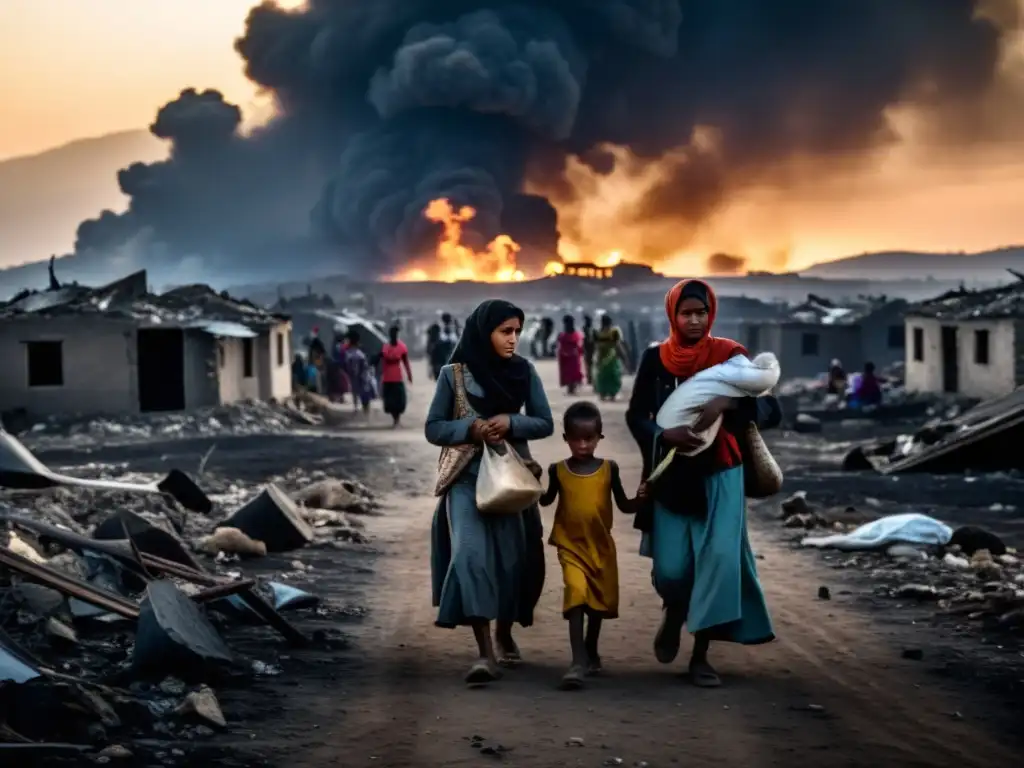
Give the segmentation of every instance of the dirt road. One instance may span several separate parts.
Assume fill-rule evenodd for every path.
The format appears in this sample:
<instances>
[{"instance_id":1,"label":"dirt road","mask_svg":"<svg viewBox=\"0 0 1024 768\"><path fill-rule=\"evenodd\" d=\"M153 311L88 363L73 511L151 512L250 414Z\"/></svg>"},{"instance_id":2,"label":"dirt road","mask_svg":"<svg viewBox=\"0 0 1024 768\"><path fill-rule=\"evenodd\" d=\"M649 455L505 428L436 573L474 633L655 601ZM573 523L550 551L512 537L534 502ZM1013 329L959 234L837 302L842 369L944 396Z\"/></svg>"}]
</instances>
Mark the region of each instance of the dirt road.
<instances>
[{"instance_id":1,"label":"dirt road","mask_svg":"<svg viewBox=\"0 0 1024 768\"><path fill-rule=\"evenodd\" d=\"M361 437L393 457L405 480L415 476L415 492L396 490L387 499L388 514L372 525L383 552L369 599L370 615L357 634L364 660L349 678L320 687L305 685L301 696L283 706L286 721L301 716L319 726L290 745L289 766L466 766L498 761L510 766L688 765L971 766L1013 764L1013 747L999 736L982 697L950 687L944 689L912 663L900 659L899 639L880 635L868 617L836 600L826 602L815 597L824 573L812 561L789 552L753 526L752 537L779 640L755 649L716 645L711 653L726 685L718 690L696 690L682 675L686 652L674 666L660 666L653 657L652 644L661 609L650 583L649 562L637 556L638 535L624 515L617 520L623 618L606 624L602 653L608 672L582 692L566 693L555 689L568 661L566 626L560 615L560 576L553 552L549 552L547 585L534 628L517 633L526 663L486 690L466 690L461 678L475 652L469 632L435 629L430 601L428 548L433 500L429 494L437 451L423 444L421 423L432 388L421 378L412 393L408 427L396 432L367 430ZM619 460L629 488L639 479L639 457L623 423L624 404L606 406L604 455ZM557 437L533 446L542 464L562 458L565 450ZM554 389L554 370L543 367L557 420L569 400ZM470 741L477 736L501 755L481 754Z\"/></svg>"}]
</instances>

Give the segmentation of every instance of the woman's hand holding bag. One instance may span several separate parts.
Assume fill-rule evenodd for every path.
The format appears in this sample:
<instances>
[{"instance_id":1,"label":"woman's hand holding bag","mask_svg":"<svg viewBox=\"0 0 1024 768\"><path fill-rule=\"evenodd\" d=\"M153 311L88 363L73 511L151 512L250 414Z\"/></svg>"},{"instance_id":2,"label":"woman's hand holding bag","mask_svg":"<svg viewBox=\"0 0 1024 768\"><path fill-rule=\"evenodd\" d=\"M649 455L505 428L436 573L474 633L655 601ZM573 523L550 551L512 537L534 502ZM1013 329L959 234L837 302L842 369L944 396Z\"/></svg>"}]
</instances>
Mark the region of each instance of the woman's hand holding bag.
<instances>
[{"instance_id":1,"label":"woman's hand holding bag","mask_svg":"<svg viewBox=\"0 0 1024 768\"><path fill-rule=\"evenodd\" d=\"M525 462L508 442L503 442L496 446L489 444L485 445L482 455L476 486L476 504L481 513L490 514L518 514L537 503L543 493L543 489L539 481Z\"/></svg>"}]
</instances>

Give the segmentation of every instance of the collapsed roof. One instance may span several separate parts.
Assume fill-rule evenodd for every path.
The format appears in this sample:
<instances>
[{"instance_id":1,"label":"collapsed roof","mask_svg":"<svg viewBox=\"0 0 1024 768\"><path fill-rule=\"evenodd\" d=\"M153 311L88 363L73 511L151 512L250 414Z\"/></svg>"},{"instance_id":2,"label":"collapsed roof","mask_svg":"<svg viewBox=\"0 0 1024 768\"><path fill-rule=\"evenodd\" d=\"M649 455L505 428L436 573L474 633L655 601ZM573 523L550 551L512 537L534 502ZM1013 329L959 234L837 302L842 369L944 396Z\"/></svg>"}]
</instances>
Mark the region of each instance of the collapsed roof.
<instances>
[{"instance_id":1,"label":"collapsed roof","mask_svg":"<svg viewBox=\"0 0 1024 768\"><path fill-rule=\"evenodd\" d=\"M808 295L805 301L788 309L784 316L777 320L778 323L790 323L851 326L863 321L873 314L882 310L901 310L907 306L907 301L900 299L890 299L886 297L862 297L858 302L845 306L837 306L834 302L812 293Z\"/></svg>"},{"instance_id":2,"label":"collapsed roof","mask_svg":"<svg viewBox=\"0 0 1024 768\"><path fill-rule=\"evenodd\" d=\"M0 319L12 319L85 315L135 321L143 326L198 327L216 326L224 330L229 323L247 327L268 327L289 320L287 315L271 312L245 300L233 298L225 292L218 293L208 286L196 284L177 287L158 295L148 292L146 271L142 270L104 286L93 288L75 285L21 294L0 307Z\"/></svg>"},{"instance_id":3,"label":"collapsed roof","mask_svg":"<svg viewBox=\"0 0 1024 768\"><path fill-rule=\"evenodd\" d=\"M911 306L907 314L912 316L956 320L1014 318L1024 318L1024 279L1016 274L1017 279L1014 283L985 290L973 291L963 288L943 294L937 297Z\"/></svg>"}]
</instances>

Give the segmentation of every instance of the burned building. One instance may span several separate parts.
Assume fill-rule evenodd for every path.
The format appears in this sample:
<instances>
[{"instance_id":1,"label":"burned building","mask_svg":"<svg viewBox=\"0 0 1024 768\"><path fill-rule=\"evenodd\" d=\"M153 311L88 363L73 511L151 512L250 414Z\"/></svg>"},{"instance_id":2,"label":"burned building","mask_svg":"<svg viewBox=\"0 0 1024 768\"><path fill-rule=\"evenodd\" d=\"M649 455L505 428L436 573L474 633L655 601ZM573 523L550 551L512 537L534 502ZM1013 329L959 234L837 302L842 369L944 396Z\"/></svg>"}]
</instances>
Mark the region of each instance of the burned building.
<instances>
[{"instance_id":1,"label":"burned building","mask_svg":"<svg viewBox=\"0 0 1024 768\"><path fill-rule=\"evenodd\" d=\"M908 305L904 300L868 299L855 306L839 306L828 300L811 294L802 304L792 308L781 318L741 322L737 338L752 352L769 351L778 357L784 378L813 378L828 371L832 359L839 359L847 371L858 371L869 361L881 368L903 360L905 344L903 318Z\"/></svg>"},{"instance_id":2,"label":"burned building","mask_svg":"<svg viewBox=\"0 0 1024 768\"><path fill-rule=\"evenodd\" d=\"M118 414L189 409L248 399L283 398L291 393L290 319L200 285L182 286L159 295L149 294L144 270L101 288L68 286L21 295L0 308L0 355L5 362L0 375L0 412L23 411L34 417L80 413Z\"/></svg>"},{"instance_id":3,"label":"burned building","mask_svg":"<svg viewBox=\"0 0 1024 768\"><path fill-rule=\"evenodd\" d=\"M906 386L909 391L959 394L967 397L986 399L1006 395L1024 383L1024 280L1018 279L1016 283L981 291L956 290L912 306L907 313L905 327L906 349Z\"/></svg>"}]
</instances>

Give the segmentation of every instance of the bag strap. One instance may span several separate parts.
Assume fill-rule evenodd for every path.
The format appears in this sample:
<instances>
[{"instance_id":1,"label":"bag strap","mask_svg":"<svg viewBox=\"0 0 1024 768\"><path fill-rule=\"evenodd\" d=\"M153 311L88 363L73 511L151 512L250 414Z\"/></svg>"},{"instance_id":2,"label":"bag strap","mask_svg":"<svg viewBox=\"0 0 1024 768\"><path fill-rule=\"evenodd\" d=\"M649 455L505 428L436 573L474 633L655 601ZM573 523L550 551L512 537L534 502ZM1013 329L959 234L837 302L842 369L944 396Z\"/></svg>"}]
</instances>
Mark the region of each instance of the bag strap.
<instances>
[{"instance_id":1,"label":"bag strap","mask_svg":"<svg viewBox=\"0 0 1024 768\"><path fill-rule=\"evenodd\" d=\"M463 364L455 362L452 366L454 383L455 402L453 416L454 419L461 419L466 417L469 411L466 392L464 374Z\"/></svg>"}]
</instances>

